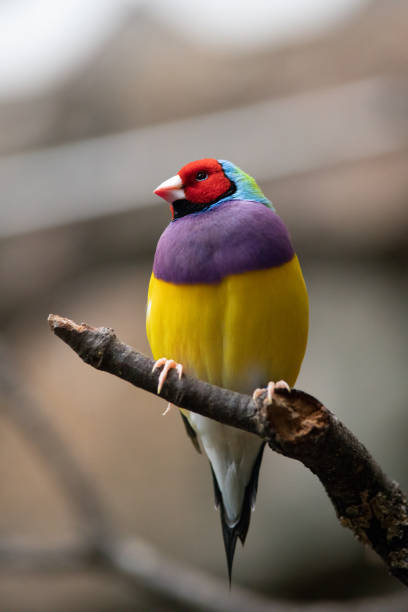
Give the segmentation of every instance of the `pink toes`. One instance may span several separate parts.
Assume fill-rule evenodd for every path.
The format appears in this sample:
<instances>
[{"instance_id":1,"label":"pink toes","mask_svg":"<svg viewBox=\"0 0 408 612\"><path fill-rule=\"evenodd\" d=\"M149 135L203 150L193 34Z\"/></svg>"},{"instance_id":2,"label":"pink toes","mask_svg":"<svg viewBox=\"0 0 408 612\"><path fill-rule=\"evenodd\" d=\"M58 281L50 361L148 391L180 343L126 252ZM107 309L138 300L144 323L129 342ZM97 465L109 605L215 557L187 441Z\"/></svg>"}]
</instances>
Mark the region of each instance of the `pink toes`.
<instances>
[{"instance_id":1,"label":"pink toes","mask_svg":"<svg viewBox=\"0 0 408 612\"><path fill-rule=\"evenodd\" d=\"M258 388L253 392L252 397L252 398L255 402L261 394L264 393L265 389L263 388Z\"/></svg>"},{"instance_id":2,"label":"pink toes","mask_svg":"<svg viewBox=\"0 0 408 612\"><path fill-rule=\"evenodd\" d=\"M290 392L290 386L283 380L276 382L269 382L266 389L267 394L264 403L269 406L273 400L273 396L276 389L284 389ZM252 397L255 402L261 394L265 392L265 388L259 388L254 391Z\"/></svg>"},{"instance_id":3,"label":"pink toes","mask_svg":"<svg viewBox=\"0 0 408 612\"><path fill-rule=\"evenodd\" d=\"M162 414L162 416L165 416L169 412L172 407L172 405L170 402L168 403L166 408Z\"/></svg>"},{"instance_id":4,"label":"pink toes","mask_svg":"<svg viewBox=\"0 0 408 612\"><path fill-rule=\"evenodd\" d=\"M171 369L176 369L179 379L181 379L183 372L183 368L182 364L180 364L171 359L170 360L163 357L157 360L152 368L152 372L161 367L164 366L161 373L160 373L157 390L159 395L165 382L168 374Z\"/></svg>"},{"instance_id":5,"label":"pink toes","mask_svg":"<svg viewBox=\"0 0 408 612\"><path fill-rule=\"evenodd\" d=\"M271 404L273 400L273 396L276 389L284 389L290 392L290 388L288 384L283 380L281 380L277 382L269 382L267 388L267 396L268 404Z\"/></svg>"}]
</instances>

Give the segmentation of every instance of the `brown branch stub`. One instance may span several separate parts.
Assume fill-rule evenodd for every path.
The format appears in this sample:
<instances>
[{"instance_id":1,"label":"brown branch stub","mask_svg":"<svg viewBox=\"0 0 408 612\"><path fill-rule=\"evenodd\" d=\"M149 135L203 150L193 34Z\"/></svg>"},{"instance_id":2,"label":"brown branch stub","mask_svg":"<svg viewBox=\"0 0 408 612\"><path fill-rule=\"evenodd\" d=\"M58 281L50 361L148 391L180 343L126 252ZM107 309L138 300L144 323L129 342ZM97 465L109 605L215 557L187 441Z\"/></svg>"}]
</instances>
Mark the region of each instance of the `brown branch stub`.
<instances>
[{"instance_id":1,"label":"brown branch stub","mask_svg":"<svg viewBox=\"0 0 408 612\"><path fill-rule=\"evenodd\" d=\"M70 346L87 363L95 368L99 369L104 357L106 351L110 344L116 340L116 337L113 329L104 327L100 328L94 328L84 323L78 324L67 318L56 315L50 314L48 320L50 327L55 334Z\"/></svg>"},{"instance_id":2,"label":"brown branch stub","mask_svg":"<svg viewBox=\"0 0 408 612\"><path fill-rule=\"evenodd\" d=\"M188 376L178 380L177 372L171 372L159 396L180 407L261 436L272 449L288 457L299 460L319 478L333 504L341 524L351 529L359 540L371 546L383 559L391 573L408 586L408 502L397 484L389 480L359 440L326 408L315 398L299 390L275 392L271 405L265 404L265 393L254 402L251 397L212 385ZM51 314L48 320L52 330L79 354L83 360L98 369L106 371L150 392L157 394L158 372L152 373L153 361L118 340L111 328L94 328L84 324L79 325L63 317Z\"/></svg>"},{"instance_id":3,"label":"brown branch stub","mask_svg":"<svg viewBox=\"0 0 408 612\"><path fill-rule=\"evenodd\" d=\"M288 444L297 444L318 436L329 427L329 413L321 403L313 397L301 391L293 390L289 393L283 390L279 394L279 401L274 401L271 405L263 404L260 410L260 427L263 432L268 432L267 437L271 439L278 446Z\"/></svg>"}]
</instances>

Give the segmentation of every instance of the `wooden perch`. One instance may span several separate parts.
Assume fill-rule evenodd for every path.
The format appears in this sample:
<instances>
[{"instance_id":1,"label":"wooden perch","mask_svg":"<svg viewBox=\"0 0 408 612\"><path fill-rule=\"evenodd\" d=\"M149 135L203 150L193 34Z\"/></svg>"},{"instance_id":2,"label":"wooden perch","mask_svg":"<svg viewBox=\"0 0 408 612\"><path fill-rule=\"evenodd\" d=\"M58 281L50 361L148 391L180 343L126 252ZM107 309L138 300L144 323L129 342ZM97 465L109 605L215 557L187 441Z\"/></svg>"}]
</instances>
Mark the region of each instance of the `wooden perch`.
<instances>
[{"instance_id":1,"label":"wooden perch","mask_svg":"<svg viewBox=\"0 0 408 612\"><path fill-rule=\"evenodd\" d=\"M317 399L299 390L277 390L269 406L264 394L255 401L250 397L206 383L186 375L179 381L176 371L171 371L159 396L174 404L229 425L257 434L267 441L272 449L288 457L299 460L319 478L332 502L342 525L350 528L361 542L370 545L383 559L392 575L408 586L408 522L407 501L397 483L390 481L359 440L326 408ZM51 329L87 363L98 369L115 375L139 387L157 395L158 372L152 373L153 361L120 341L109 327L95 328L55 315L50 315L48 319Z\"/></svg>"}]
</instances>

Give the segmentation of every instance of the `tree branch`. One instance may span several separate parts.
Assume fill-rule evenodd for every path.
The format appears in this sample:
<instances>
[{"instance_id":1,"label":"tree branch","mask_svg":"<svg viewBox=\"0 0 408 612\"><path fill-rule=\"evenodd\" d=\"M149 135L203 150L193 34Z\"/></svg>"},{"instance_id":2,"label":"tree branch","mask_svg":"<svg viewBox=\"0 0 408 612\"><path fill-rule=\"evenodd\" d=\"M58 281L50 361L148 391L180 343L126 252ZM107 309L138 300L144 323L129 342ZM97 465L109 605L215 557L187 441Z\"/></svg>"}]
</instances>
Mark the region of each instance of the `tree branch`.
<instances>
[{"instance_id":1,"label":"tree branch","mask_svg":"<svg viewBox=\"0 0 408 612\"><path fill-rule=\"evenodd\" d=\"M338 419L317 400L304 392L279 390L274 395L272 403L268 405L263 394L255 403L250 397L185 376L179 381L176 372L171 370L160 395L172 403L223 423L257 434L267 441L272 449L286 456L300 461L317 475L329 495L341 524L351 529L360 541L371 546L383 559L391 574L408 586L408 520L407 501L397 483L390 481L362 444ZM157 395L158 372L152 373L153 361L118 340L111 328L95 328L55 315L50 315L48 321L53 332L63 340L87 363L98 369L115 375L137 386Z\"/></svg>"},{"instance_id":2,"label":"tree branch","mask_svg":"<svg viewBox=\"0 0 408 612\"><path fill-rule=\"evenodd\" d=\"M139 538L123 540L118 534L109 512L92 480L77 461L63 438L45 415L29 388L25 386L24 377L20 377L18 365L14 362L11 348L3 343L0 337L0 389L1 413L6 415L52 472L58 484L77 513L80 520L76 538L60 542L46 543L42 540L36 542L24 537L0 538L0 570L40 572L97 571L110 573L130 586L140 586L163 598L191 609L209 612L231 611L242 612L249 610L256 612L276 609L293 612L292 606L283 602L272 601L244 588L235 587L233 595L229 593L224 581L180 564L157 551L148 543Z\"/></svg>"}]
</instances>

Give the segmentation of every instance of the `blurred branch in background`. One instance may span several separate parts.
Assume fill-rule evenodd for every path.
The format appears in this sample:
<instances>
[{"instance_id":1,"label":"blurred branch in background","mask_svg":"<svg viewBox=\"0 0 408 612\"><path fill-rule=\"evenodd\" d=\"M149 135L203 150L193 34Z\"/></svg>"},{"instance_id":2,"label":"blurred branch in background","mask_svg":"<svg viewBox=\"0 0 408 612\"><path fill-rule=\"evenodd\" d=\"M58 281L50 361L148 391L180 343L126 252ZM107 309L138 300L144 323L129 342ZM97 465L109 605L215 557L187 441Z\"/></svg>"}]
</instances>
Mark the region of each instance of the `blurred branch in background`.
<instances>
[{"instance_id":1,"label":"blurred branch in background","mask_svg":"<svg viewBox=\"0 0 408 612\"><path fill-rule=\"evenodd\" d=\"M229 593L225 582L177 564L174 560L164 558L148 544L139 539L121 540L103 503L91 480L77 462L58 432L42 414L41 409L17 375L17 368L12 359L10 347L2 343L0 347L0 395L2 399L2 411L13 424L23 435L26 441L42 458L47 468L53 472L59 486L64 490L67 500L76 510L80 518L80 527L77 541L47 546L22 538L0 539L0 568L28 571L51 572L85 569L95 569L110 571L160 594L164 597L192 608L218 611L229 610L263 612L270 609L270 604L260 596L236 587L233 593Z\"/></svg>"},{"instance_id":2,"label":"blurred branch in background","mask_svg":"<svg viewBox=\"0 0 408 612\"><path fill-rule=\"evenodd\" d=\"M100 540L93 543L64 544L45 547L29 541L0 541L0 568L5 569L52 573L93 569L105 572L110 572L131 585L141 586L186 609L205 610L212 612L246 612L250 610L256 612L266 612L272 610L292 611L294 607L283 602L275 602L240 587L235 587L229 593L226 582L189 567L181 565L173 559L166 558L147 543L137 539L121 540L119 536L110 541Z\"/></svg>"},{"instance_id":3,"label":"blurred branch in background","mask_svg":"<svg viewBox=\"0 0 408 612\"><path fill-rule=\"evenodd\" d=\"M24 436L29 444L42 456L47 468L53 471L58 483L65 491L67 499L77 511L81 519L79 536L75 542L62 542L47 546L26 538L14 538L0 539L0 568L17 571L54 573L90 569L105 572L110 572L131 585L140 585L184 608L210 611L263 612L270 610L289 612L307 610L311 612L338 611L349 609L349 604L336 604L329 602L305 606L264 598L259 595L236 586L229 593L225 582L184 566L162 555L146 542L136 538L124 540L118 535L101 499L90 480L76 462L64 441L57 432L42 415L40 407L24 387L24 382L19 380L9 347L3 344L0 347L0 392L3 399L3 410L9 419ZM404 610L408 599L402 595L393 595L387 598L365 599L354 602L354 610L382 610L385 606L394 610ZM100 342L96 352L100 367L105 356ZM82 357L92 363L91 342ZM188 388L178 394L187 404L189 399ZM121 354L129 356L129 347L121 345ZM157 375L151 375L151 386L156 387ZM173 395L175 384L170 380L167 386ZM83 347L75 337L76 349L83 352ZM274 410L282 404L279 396L274 403ZM152 361L145 358L149 372ZM98 339L97 331L93 335L93 340Z\"/></svg>"},{"instance_id":4,"label":"blurred branch in background","mask_svg":"<svg viewBox=\"0 0 408 612\"><path fill-rule=\"evenodd\" d=\"M2 402L2 412L23 436L28 444L36 451L50 471L53 471L58 485L62 488L79 517L81 529L86 537L97 541L101 538L109 539L110 529L106 519L106 513L103 503L94 487L92 482L78 464L73 455L49 420L43 415L40 407L26 388L23 380L18 377L16 364L13 363L12 350L5 344L0 342L0 392L5 401Z\"/></svg>"},{"instance_id":5,"label":"blurred branch in background","mask_svg":"<svg viewBox=\"0 0 408 612\"><path fill-rule=\"evenodd\" d=\"M52 331L72 348L84 361L97 369L108 372L161 397L178 406L260 436L267 441L272 449L286 456L300 461L318 476L331 500L342 525L350 528L361 542L370 545L383 559L392 575L408 586L408 503L398 485L388 479L366 449L348 429L316 399L293 389L291 393L276 391L271 404L265 403L265 396L255 402L251 397L214 386L185 375L180 381L174 373L170 373L165 385L159 393L157 386L158 374L153 372L154 361L142 355L117 339L111 328L95 328L55 315L50 315L48 320Z\"/></svg>"},{"instance_id":6,"label":"blurred branch in background","mask_svg":"<svg viewBox=\"0 0 408 612\"><path fill-rule=\"evenodd\" d=\"M99 322L110 321L133 345L145 352L145 295L156 238L169 219L167 207L153 199L151 189L189 160L209 155L233 160L255 176L289 226L301 258L311 297L311 328L309 348L298 385L305 389L318 389L320 398L353 429L386 470L408 489L406 452L407 342L406 338L408 194L408 48L406 30L408 3L397 0L302 0L295 13L284 0L230 3L234 10L209 2L201 12L187 0L183 11L172 0L126 1L74 0L62 10L50 0L1 3L0 114L0 334L6 343L1 376L3 418L0 423L1 552L0 607L16 612L152 609L174 610L180 588L201 590L182 583L189 570L174 563L174 558L222 577L225 569L219 549L218 519L206 509L211 487L202 460L188 456L176 413L162 421L157 398L108 376L91 383L96 375L44 332L44 312L61 312ZM348 532L340 531L318 481L298 463L268 453L252 536L237 567L231 601L211 582L202 582L221 607L236 603L237 584L247 585L268 597L325 601L313 610L359 609L407 611L407 599L372 597L403 587L387 575L381 560L359 545ZM277 4L299 28L283 41ZM331 13L334 19L314 32L304 25ZM143 542L120 539L138 533L168 556L167 560ZM28 577L23 589L20 574L8 568L45 569ZM133 588L123 588L124 558ZM200 607L193 593L183 609ZM155 601L157 571L163 598ZM326 600L354 598L337 606ZM167 575L168 558L178 575ZM29 88L14 87L24 77ZM10 359L11 346L21 371ZM155 585L144 593L143 583ZM241 43L250 34L251 46Z\"/></svg>"},{"instance_id":7,"label":"blurred branch in background","mask_svg":"<svg viewBox=\"0 0 408 612\"><path fill-rule=\"evenodd\" d=\"M226 582L185 566L160 554L148 543L136 538L124 540L120 538L92 482L77 463L63 439L43 416L40 408L29 392L24 389L24 382L19 380L16 367L12 360L10 347L0 344L0 391L3 409L8 418L23 435L32 448L42 456L45 466L54 473L58 483L65 491L67 499L77 511L81 519L80 533L75 541L45 545L28 538L0 538L0 569L51 575L61 572L84 570L94 570L111 573L132 586L141 586L186 609L205 610L209 612L261 612L272 611L293 612L305 610L312 612L342 611L349 609L349 604L334 604L330 602L303 606L265 598L255 593L236 586L229 593ZM355 602L356 610L381 610L383 605L392 605L394 610L407 605L407 597L393 595L388 598L365 599Z\"/></svg>"},{"instance_id":8,"label":"blurred branch in background","mask_svg":"<svg viewBox=\"0 0 408 612\"><path fill-rule=\"evenodd\" d=\"M233 585L230 592L227 587L226 582L180 564L173 559L167 558L146 543L136 540L119 541L119 538L113 542L111 547L104 547L102 541L97 551L87 545L81 546L64 545L45 548L32 542L0 542L0 569L15 569L21 572L45 572L54 575L59 572L95 569L112 573L130 585L145 587L169 600L181 610L200 610L210 612L344 612L350 610L350 603L336 603L329 601L304 605L286 602L282 600L265 598L256 593ZM363 598L353 601L352 608L355 612L383 612L388 609L397 612L406 612L408 596L403 593L385 597Z\"/></svg>"},{"instance_id":9,"label":"blurred branch in background","mask_svg":"<svg viewBox=\"0 0 408 612\"><path fill-rule=\"evenodd\" d=\"M408 138L407 120L408 113L405 108L395 110L395 102L408 87L406 79L379 77L322 90L258 103L243 107L161 124L123 133L31 152L22 153L0 159L0 183L2 187L2 205L0 211L0 236L11 235L136 208L146 207L152 200L151 186L171 170L175 171L188 160L202 157L205 153L221 158L228 157L231 149L239 151L239 158L234 160L256 177L259 183L329 169L344 164L352 164L405 151ZM359 203L355 198L352 208L358 208ZM371 207L374 212L378 203L373 201Z\"/></svg>"}]
</instances>

